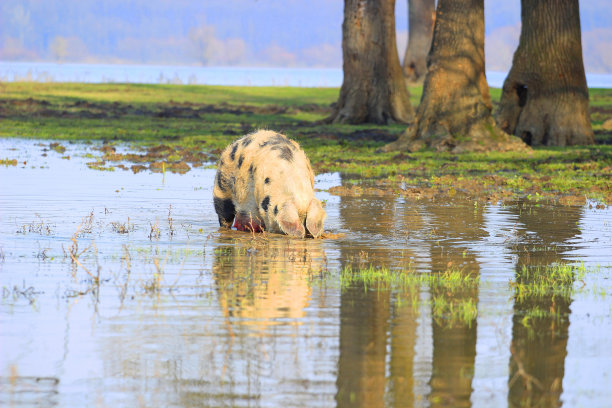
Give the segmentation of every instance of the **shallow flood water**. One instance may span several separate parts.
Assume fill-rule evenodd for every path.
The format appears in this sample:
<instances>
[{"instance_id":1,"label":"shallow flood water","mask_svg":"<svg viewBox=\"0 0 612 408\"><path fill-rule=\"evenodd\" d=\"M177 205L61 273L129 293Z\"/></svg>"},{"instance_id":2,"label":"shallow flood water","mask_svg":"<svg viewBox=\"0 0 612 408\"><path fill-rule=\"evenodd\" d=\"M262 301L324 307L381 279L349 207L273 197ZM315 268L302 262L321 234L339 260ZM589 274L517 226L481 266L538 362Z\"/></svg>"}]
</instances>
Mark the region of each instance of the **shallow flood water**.
<instances>
[{"instance_id":1,"label":"shallow flood water","mask_svg":"<svg viewBox=\"0 0 612 408\"><path fill-rule=\"evenodd\" d=\"M219 230L212 203L213 169L194 169L185 174L89 170L88 146L68 143L63 154L30 140L0 140L0 158L18 159L17 166L0 166L0 405L5 406L199 406L367 407L386 406L608 406L612 396L612 217L611 208L566 207L520 202L509 205L484 205L472 202L413 202L394 197L340 197L327 194L326 189L346 182L337 174L323 174L316 178L317 196L326 202L328 239L306 240ZM386 280L348 279L372 266L396 274L432 274L452 270L472 279L468 285L435 285L428 281L395 285ZM525 291L538 278L528 271L546 273L568 262L578 270L551 292Z\"/></svg>"}]
</instances>

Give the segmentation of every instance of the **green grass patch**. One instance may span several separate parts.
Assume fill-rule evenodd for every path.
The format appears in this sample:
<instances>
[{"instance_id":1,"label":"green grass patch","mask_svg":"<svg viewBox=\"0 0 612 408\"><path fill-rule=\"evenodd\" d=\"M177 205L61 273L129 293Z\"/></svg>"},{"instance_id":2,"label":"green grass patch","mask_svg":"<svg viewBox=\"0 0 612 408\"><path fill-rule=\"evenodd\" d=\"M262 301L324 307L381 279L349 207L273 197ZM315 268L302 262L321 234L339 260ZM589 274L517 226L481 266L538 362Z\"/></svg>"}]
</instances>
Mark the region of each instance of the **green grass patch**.
<instances>
[{"instance_id":1,"label":"green grass patch","mask_svg":"<svg viewBox=\"0 0 612 408\"><path fill-rule=\"evenodd\" d=\"M65 141L103 141L108 144L127 143L138 149L162 144L169 147L169 158L154 157L155 161L182 162L200 165L204 156L209 163L215 162L221 149L238 137L261 128L273 129L284 133L301 143L317 172L341 172L346 180L359 180L362 194L378 193L370 187L410 198L462 197L494 201L533 197L574 205L583 205L586 198L609 204L612 198L612 146L605 144L560 148L538 148L529 153L475 153L453 154L428 151L413 153L398 152L382 153L377 150L394 140L406 129L406 125L340 125L324 124L320 121L331 113L331 106L337 99L339 90L332 88L245 87L178 85L47 83L25 82L21 83L0 83L0 137L15 137ZM592 118L597 140L604 142L612 141L611 132L600 129L603 121L612 116L612 89L591 89ZM411 87L411 101L415 107L419 103L422 87ZM338 194L359 194L349 186L347 191L337 191ZM491 89L493 101L499 99L499 89Z\"/></svg>"}]
</instances>

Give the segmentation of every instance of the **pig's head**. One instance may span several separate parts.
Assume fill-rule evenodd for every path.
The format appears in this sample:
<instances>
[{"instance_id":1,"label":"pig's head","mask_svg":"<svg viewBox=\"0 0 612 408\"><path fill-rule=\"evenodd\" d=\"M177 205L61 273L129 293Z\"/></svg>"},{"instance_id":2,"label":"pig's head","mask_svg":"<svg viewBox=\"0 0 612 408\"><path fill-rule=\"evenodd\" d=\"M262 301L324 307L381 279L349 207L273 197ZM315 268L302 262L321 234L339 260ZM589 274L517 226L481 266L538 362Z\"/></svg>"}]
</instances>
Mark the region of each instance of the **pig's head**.
<instances>
[{"instance_id":1,"label":"pig's head","mask_svg":"<svg viewBox=\"0 0 612 408\"><path fill-rule=\"evenodd\" d=\"M305 216L300 217L297 207L293 201L288 201L283 204L277 216L278 223L282 231L288 235L301 238L304 238L307 232L314 238L319 237L323 231L323 224L326 217L326 213L323 208L321 203L317 198L312 198L307 208Z\"/></svg>"}]
</instances>

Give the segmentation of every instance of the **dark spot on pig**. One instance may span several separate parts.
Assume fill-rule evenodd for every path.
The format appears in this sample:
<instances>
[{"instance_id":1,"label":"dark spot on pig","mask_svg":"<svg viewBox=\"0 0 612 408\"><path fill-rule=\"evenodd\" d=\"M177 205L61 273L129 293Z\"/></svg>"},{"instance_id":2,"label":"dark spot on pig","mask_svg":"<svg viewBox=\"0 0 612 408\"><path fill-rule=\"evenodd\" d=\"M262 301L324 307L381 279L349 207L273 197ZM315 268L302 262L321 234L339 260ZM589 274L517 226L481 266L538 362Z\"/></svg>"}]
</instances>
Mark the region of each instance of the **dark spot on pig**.
<instances>
[{"instance_id":1,"label":"dark spot on pig","mask_svg":"<svg viewBox=\"0 0 612 408\"><path fill-rule=\"evenodd\" d=\"M274 210L273 210L275 217L278 213L278 208L276 204L274 207Z\"/></svg>"},{"instance_id":2,"label":"dark spot on pig","mask_svg":"<svg viewBox=\"0 0 612 408\"><path fill-rule=\"evenodd\" d=\"M217 184L220 190L225 191L226 180L221 172L218 172L217 175Z\"/></svg>"},{"instance_id":3,"label":"dark spot on pig","mask_svg":"<svg viewBox=\"0 0 612 408\"><path fill-rule=\"evenodd\" d=\"M260 147L264 147L268 145L272 146L276 146L282 144L290 144L290 142L287 138L282 135L278 134L276 134L268 139L268 140L262 143L260 143Z\"/></svg>"},{"instance_id":4,"label":"dark spot on pig","mask_svg":"<svg viewBox=\"0 0 612 408\"><path fill-rule=\"evenodd\" d=\"M251 178L253 178L254 174L256 170L256 169L252 163L249 168L249 173Z\"/></svg>"},{"instance_id":5,"label":"dark spot on pig","mask_svg":"<svg viewBox=\"0 0 612 408\"><path fill-rule=\"evenodd\" d=\"M270 201L270 197L268 196L266 196L263 200L261 204L261 206L263 209L263 210L267 212L269 205Z\"/></svg>"},{"instance_id":6,"label":"dark spot on pig","mask_svg":"<svg viewBox=\"0 0 612 408\"><path fill-rule=\"evenodd\" d=\"M238 163L238 168L241 168L244 158L244 157L242 154L239 158Z\"/></svg>"},{"instance_id":7,"label":"dark spot on pig","mask_svg":"<svg viewBox=\"0 0 612 408\"><path fill-rule=\"evenodd\" d=\"M235 189L234 189L236 181L236 177L232 176L230 179L230 184L229 186L232 192L232 194L235 194Z\"/></svg>"},{"instance_id":8,"label":"dark spot on pig","mask_svg":"<svg viewBox=\"0 0 612 408\"><path fill-rule=\"evenodd\" d=\"M238 144L236 143L234 143L230 154L230 157L232 161L235 160L235 155L238 148Z\"/></svg>"},{"instance_id":9,"label":"dark spot on pig","mask_svg":"<svg viewBox=\"0 0 612 408\"><path fill-rule=\"evenodd\" d=\"M242 142L242 146L245 147L249 145L252 141L252 137L250 136L243 138L241 144Z\"/></svg>"},{"instance_id":10,"label":"dark spot on pig","mask_svg":"<svg viewBox=\"0 0 612 408\"><path fill-rule=\"evenodd\" d=\"M266 177L264 181L266 183L264 184L269 184L270 182L270 178L268 177Z\"/></svg>"},{"instance_id":11,"label":"dark spot on pig","mask_svg":"<svg viewBox=\"0 0 612 408\"><path fill-rule=\"evenodd\" d=\"M218 215L220 226L230 228L235 215L235 208L231 199L223 199L216 197L213 198L215 211Z\"/></svg>"},{"instance_id":12,"label":"dark spot on pig","mask_svg":"<svg viewBox=\"0 0 612 408\"><path fill-rule=\"evenodd\" d=\"M291 149L287 146L276 146L272 147L272 150L277 150L281 151L279 156L280 158L288 161L292 161L293 159L293 153Z\"/></svg>"},{"instance_id":13,"label":"dark spot on pig","mask_svg":"<svg viewBox=\"0 0 612 408\"><path fill-rule=\"evenodd\" d=\"M271 138L272 144L276 145L279 144L291 144L290 140L288 139L284 136L280 134L276 134L275 136Z\"/></svg>"}]
</instances>

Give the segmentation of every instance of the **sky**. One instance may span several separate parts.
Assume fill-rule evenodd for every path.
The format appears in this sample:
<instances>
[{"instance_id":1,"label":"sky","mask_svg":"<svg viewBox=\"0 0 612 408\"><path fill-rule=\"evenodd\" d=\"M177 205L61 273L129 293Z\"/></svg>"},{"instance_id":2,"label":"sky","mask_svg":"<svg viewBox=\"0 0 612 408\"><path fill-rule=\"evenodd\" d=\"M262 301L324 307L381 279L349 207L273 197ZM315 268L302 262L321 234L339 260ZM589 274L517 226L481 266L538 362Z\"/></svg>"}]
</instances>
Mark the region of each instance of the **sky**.
<instances>
[{"instance_id":1,"label":"sky","mask_svg":"<svg viewBox=\"0 0 612 408\"><path fill-rule=\"evenodd\" d=\"M339 0L40 0L1 0L0 5L0 61L40 61L182 65L306 67L327 67L338 68L342 67L341 30L344 2ZM486 50L487 70L502 71L509 69L520 32L520 1L485 0ZM584 60L587 73L612 73L612 3L608 0L581 0L580 4ZM398 54L403 57L407 40L407 1L396 0L396 26L398 41Z\"/></svg>"}]
</instances>

